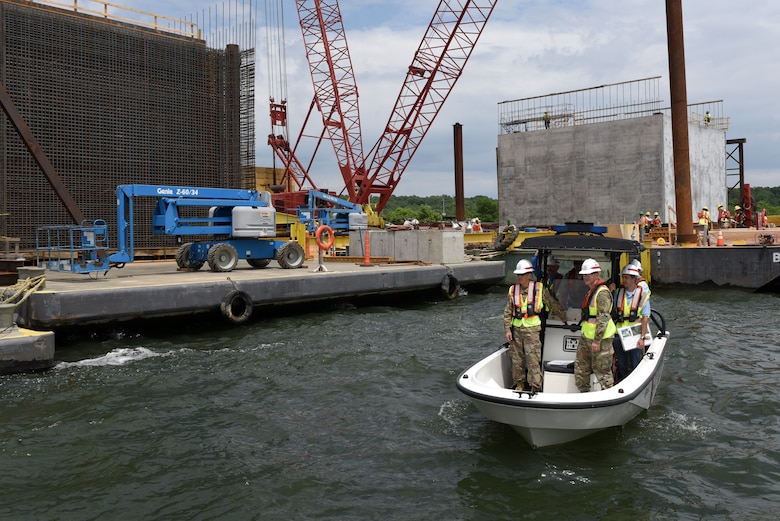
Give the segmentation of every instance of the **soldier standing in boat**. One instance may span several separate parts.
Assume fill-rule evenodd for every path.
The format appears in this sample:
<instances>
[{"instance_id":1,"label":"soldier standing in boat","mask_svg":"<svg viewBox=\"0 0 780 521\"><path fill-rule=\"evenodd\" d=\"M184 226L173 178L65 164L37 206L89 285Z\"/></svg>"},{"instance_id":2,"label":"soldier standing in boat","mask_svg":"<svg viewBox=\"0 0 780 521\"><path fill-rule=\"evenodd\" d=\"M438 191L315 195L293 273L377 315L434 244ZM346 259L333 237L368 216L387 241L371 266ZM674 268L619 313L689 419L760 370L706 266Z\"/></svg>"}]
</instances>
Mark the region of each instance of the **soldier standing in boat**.
<instances>
[{"instance_id":1,"label":"soldier standing in boat","mask_svg":"<svg viewBox=\"0 0 780 521\"><path fill-rule=\"evenodd\" d=\"M532 279L533 265L528 260L522 259L517 264L514 272L517 276L517 282L509 288L508 297L503 315L505 338L510 344L510 353L512 360L512 373L516 390L529 390L533 392L540 392L542 388L541 355L541 342L540 335L542 328L541 314L548 308L566 324L566 314L558 301L553 298L545 285Z\"/></svg>"},{"instance_id":2,"label":"soldier standing in boat","mask_svg":"<svg viewBox=\"0 0 780 521\"><path fill-rule=\"evenodd\" d=\"M583 281L589 290L582 303L581 335L578 346L575 362L575 383L580 392L587 392L591 390L590 375L594 374L602 389L607 389L614 385L612 370L614 352L613 347L613 339L616 332L616 327L611 316L613 301L612 295L605 281L600 278L601 268L597 261L593 259L586 259L583 263L580 271Z\"/></svg>"}]
</instances>

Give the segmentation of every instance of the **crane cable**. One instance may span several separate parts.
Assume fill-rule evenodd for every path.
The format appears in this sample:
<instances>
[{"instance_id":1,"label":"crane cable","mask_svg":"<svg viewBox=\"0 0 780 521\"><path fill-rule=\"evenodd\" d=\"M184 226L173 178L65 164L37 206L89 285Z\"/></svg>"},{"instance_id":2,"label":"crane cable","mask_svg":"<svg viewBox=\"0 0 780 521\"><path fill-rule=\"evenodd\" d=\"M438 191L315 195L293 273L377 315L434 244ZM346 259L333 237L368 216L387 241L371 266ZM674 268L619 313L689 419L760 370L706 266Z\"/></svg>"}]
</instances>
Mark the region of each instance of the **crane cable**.
<instances>
[{"instance_id":1,"label":"crane cable","mask_svg":"<svg viewBox=\"0 0 780 521\"><path fill-rule=\"evenodd\" d=\"M286 103L287 97L286 49L285 48L284 19L283 0L265 0L266 38L266 44L268 71L268 87L269 97L279 103Z\"/></svg>"}]
</instances>

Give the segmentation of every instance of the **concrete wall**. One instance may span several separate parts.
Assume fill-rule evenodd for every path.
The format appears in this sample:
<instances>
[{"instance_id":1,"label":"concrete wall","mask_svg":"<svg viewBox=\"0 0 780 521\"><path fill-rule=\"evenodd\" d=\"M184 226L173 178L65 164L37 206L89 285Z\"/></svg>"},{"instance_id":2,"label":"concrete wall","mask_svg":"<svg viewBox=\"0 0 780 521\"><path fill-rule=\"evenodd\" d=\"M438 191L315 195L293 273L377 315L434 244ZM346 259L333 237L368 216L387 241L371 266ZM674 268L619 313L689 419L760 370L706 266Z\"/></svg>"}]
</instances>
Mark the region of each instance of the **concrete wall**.
<instances>
[{"instance_id":1,"label":"concrete wall","mask_svg":"<svg viewBox=\"0 0 780 521\"><path fill-rule=\"evenodd\" d=\"M498 135L498 187L500 218L502 223L508 220L520 226L542 226L576 220L590 221L602 224L617 224L636 221L640 211L658 211L666 222L667 205L676 209L672 147L671 121L668 116L658 114L647 117L502 135ZM717 204L726 202L725 160L725 133L718 130L689 125L693 209L707 205L713 213Z\"/></svg>"},{"instance_id":2,"label":"concrete wall","mask_svg":"<svg viewBox=\"0 0 780 521\"><path fill-rule=\"evenodd\" d=\"M464 261L464 235L462 231L438 230L403 230L397 231L375 230L369 230L370 252L371 257L389 257L396 261L420 261L435 264L445 264L460 263ZM350 231L350 256L363 256L365 252L365 233L358 231Z\"/></svg>"}]
</instances>

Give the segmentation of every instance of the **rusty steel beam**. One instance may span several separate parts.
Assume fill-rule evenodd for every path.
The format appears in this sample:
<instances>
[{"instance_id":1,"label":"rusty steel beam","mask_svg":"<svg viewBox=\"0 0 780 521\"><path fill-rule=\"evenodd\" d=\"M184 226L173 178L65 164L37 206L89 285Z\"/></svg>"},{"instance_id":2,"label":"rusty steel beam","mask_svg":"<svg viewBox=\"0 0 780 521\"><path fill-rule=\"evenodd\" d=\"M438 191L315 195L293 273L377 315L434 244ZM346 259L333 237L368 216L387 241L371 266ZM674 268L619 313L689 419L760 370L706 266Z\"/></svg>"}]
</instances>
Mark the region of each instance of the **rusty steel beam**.
<instances>
[{"instance_id":1,"label":"rusty steel beam","mask_svg":"<svg viewBox=\"0 0 780 521\"><path fill-rule=\"evenodd\" d=\"M462 131L462 126L459 122L453 126L454 132L454 153L455 187L455 217L457 221L465 221L464 175L463 162Z\"/></svg>"},{"instance_id":2,"label":"rusty steel beam","mask_svg":"<svg viewBox=\"0 0 780 521\"><path fill-rule=\"evenodd\" d=\"M670 82L675 191L677 221L677 243L683 245L695 244L696 238L693 228L693 213L691 195L690 162L688 127L683 28L682 0L666 0L666 15Z\"/></svg>"},{"instance_id":3,"label":"rusty steel beam","mask_svg":"<svg viewBox=\"0 0 780 521\"><path fill-rule=\"evenodd\" d=\"M78 206L51 163L5 88L4 84L0 81L0 104L22 140L61 201L73 219L76 224L80 224L87 219Z\"/></svg>"}]
</instances>

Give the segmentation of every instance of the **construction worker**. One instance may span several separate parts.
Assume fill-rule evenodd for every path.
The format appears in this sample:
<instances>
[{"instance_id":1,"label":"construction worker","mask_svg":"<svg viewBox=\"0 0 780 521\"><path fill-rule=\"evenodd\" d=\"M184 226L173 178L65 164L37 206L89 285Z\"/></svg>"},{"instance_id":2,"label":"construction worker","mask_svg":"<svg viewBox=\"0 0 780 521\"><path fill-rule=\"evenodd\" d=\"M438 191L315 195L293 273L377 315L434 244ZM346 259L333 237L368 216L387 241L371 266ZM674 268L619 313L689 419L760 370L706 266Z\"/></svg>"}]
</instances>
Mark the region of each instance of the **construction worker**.
<instances>
[{"instance_id":1,"label":"construction worker","mask_svg":"<svg viewBox=\"0 0 780 521\"><path fill-rule=\"evenodd\" d=\"M618 335L614 336L613 346L617 363L616 382L624 379L639 363L644 354L645 344L645 338L648 332L648 324L651 311L649 299L649 289L646 282L640 286L641 272L633 262L626 265L621 272L622 287L615 291L613 317L617 329L638 324L641 326L641 336L637 338L635 346L625 346Z\"/></svg>"},{"instance_id":2,"label":"construction worker","mask_svg":"<svg viewBox=\"0 0 780 521\"><path fill-rule=\"evenodd\" d=\"M746 222L746 217L745 212L740 205L734 205L734 220L736 224L736 227L746 227L745 220Z\"/></svg>"},{"instance_id":3,"label":"construction worker","mask_svg":"<svg viewBox=\"0 0 780 521\"><path fill-rule=\"evenodd\" d=\"M652 228L661 227L661 220L659 214L660 213L656 211L654 214L652 222Z\"/></svg>"},{"instance_id":4,"label":"construction worker","mask_svg":"<svg viewBox=\"0 0 780 521\"><path fill-rule=\"evenodd\" d=\"M551 122L550 116L547 110L545 110L543 114L543 118L545 129L549 129L550 127L550 120Z\"/></svg>"},{"instance_id":5,"label":"construction worker","mask_svg":"<svg viewBox=\"0 0 780 521\"><path fill-rule=\"evenodd\" d=\"M580 273L583 277L583 281L589 290L582 304L581 336L579 340L575 363L575 383L580 392L588 392L591 388L590 374L593 374L603 390L612 387L614 383L612 369L614 352L613 347L613 339L616 332L616 327L611 315L613 300L612 295L605 281L600 277L601 268L596 260L590 258L583 261Z\"/></svg>"},{"instance_id":6,"label":"construction worker","mask_svg":"<svg viewBox=\"0 0 780 521\"><path fill-rule=\"evenodd\" d=\"M566 313L544 285L532 279L534 268L530 261L521 258L514 271L517 276L517 282L509 288L508 296L503 315L505 337L510 346L510 353L512 360L512 373L516 391L529 390L533 392L540 392L542 388L541 353L542 314L549 309L566 324Z\"/></svg>"},{"instance_id":7,"label":"construction worker","mask_svg":"<svg viewBox=\"0 0 780 521\"><path fill-rule=\"evenodd\" d=\"M647 225L647 221L646 217L644 213L640 211L639 214L639 218L636 223L637 228L639 232L639 240L641 243L644 239L645 230Z\"/></svg>"},{"instance_id":8,"label":"construction worker","mask_svg":"<svg viewBox=\"0 0 780 521\"><path fill-rule=\"evenodd\" d=\"M709 126L710 123L712 118L710 111L706 111L704 118L705 126Z\"/></svg>"},{"instance_id":9,"label":"construction worker","mask_svg":"<svg viewBox=\"0 0 780 521\"><path fill-rule=\"evenodd\" d=\"M706 225L708 229L711 227L711 218L709 210L707 206L704 206L698 214L698 225Z\"/></svg>"}]
</instances>

